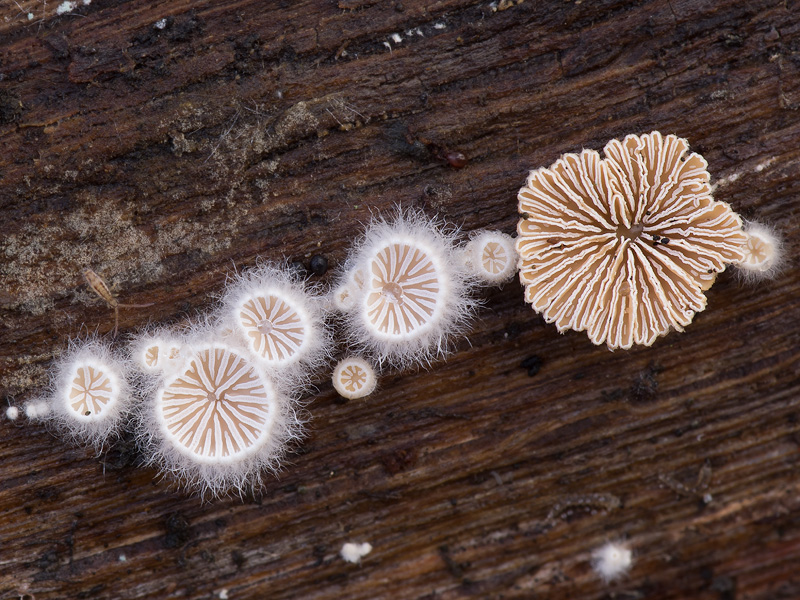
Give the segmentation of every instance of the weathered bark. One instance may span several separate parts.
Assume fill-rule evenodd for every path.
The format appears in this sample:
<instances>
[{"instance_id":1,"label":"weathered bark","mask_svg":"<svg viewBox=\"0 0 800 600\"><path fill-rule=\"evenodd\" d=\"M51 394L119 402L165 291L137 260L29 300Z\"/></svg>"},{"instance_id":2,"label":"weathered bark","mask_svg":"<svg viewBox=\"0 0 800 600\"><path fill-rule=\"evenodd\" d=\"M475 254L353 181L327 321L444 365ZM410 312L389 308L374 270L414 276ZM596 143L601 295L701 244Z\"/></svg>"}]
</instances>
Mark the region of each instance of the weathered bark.
<instances>
[{"instance_id":1,"label":"weathered bark","mask_svg":"<svg viewBox=\"0 0 800 600\"><path fill-rule=\"evenodd\" d=\"M792 0L508 1L476 4L454 1L265 3L249 0L151 2L97 0L57 16L57 2L3 1L0 23L0 249L0 372L4 394L19 405L45 385L48 365L72 336L114 328L111 311L83 282L79 271L89 266L109 280L122 303L155 303L151 309L122 309L121 330L186 319L210 306L231 271L264 259L307 261L317 253L340 265L359 224L399 203L471 228L516 229L516 192L530 168L548 165L563 152L602 147L609 138L656 129L689 138L719 183L715 194L745 217L774 224L785 236L788 265L774 281L746 286L726 271L709 292L709 306L686 331L627 352L594 347L582 333L560 335L525 306L518 283L488 293L471 333L449 360L426 371L384 374L381 389L366 401L339 402L322 372L307 438L262 497L200 503L136 466L136 449L124 441L99 460L51 436L40 425L4 422L0 442L0 596L48 598L212 598L226 590L229 598L788 598L800 596L798 444L800 277L796 264L800 185L800 7ZM628 579L607 586L590 570L590 552L607 539L627 539L637 558ZM375 548L359 568L337 557L342 543L368 540ZM543 364L533 377L519 364L535 354ZM469 160L461 169L446 160L458 151Z\"/></svg>"}]
</instances>

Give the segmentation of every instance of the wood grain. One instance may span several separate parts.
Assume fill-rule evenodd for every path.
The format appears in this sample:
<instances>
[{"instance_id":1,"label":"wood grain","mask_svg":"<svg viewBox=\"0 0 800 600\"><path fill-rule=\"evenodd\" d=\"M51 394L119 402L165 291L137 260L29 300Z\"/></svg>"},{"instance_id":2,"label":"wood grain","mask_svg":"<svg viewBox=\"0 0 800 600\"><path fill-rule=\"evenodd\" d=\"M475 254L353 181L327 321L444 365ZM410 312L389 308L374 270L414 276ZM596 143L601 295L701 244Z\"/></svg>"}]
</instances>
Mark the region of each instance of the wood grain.
<instances>
[{"instance_id":1,"label":"wood grain","mask_svg":"<svg viewBox=\"0 0 800 600\"><path fill-rule=\"evenodd\" d=\"M624 353L594 347L582 333L560 335L525 306L518 283L485 292L479 317L452 357L427 370L384 373L379 391L365 401L340 402L323 372L311 397L309 435L261 496L201 503L136 465L141 457L128 438L99 459L22 420L0 424L0 598L333 598L626 598L771 599L800 597L800 464L800 275L796 262L800 224L800 6L792 0L501 1L492 3L349 0L312 2L94 0L59 15L57 2L0 0L0 376L7 401L20 405L46 385L48 364L74 336L113 329L112 311L81 282L81 269L91 267L107 279L122 303L155 303L149 309L122 309L120 326L127 335L150 323L181 323L212 306L229 273L263 259L308 262L315 253L328 257L332 270L312 281L327 285L362 222L401 203L471 229L516 230L516 193L530 168L548 165L563 152L602 147L609 138L655 130L684 136L709 160L717 196L745 217L775 225L786 241L787 266L775 280L748 286L726 271L708 293L709 306L687 330ZM590 569L590 553L607 539L625 539L636 555L629 577L606 586ZM369 541L375 548L358 567L337 556L346 541ZM522 361L538 356L542 368L530 377ZM456 169L446 158L462 152L468 164Z\"/></svg>"}]
</instances>

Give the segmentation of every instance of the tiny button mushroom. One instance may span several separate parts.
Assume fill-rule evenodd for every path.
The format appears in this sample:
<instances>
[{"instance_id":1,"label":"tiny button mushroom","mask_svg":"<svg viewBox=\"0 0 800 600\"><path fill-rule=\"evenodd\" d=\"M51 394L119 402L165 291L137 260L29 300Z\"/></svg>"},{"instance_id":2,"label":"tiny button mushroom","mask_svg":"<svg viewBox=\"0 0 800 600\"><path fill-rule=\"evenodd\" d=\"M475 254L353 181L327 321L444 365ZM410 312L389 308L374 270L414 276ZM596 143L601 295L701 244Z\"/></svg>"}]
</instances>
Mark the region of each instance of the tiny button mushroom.
<instances>
[{"instance_id":1,"label":"tiny button mushroom","mask_svg":"<svg viewBox=\"0 0 800 600\"><path fill-rule=\"evenodd\" d=\"M736 264L739 273L747 279L756 280L773 277L781 268L783 261L783 245L781 239L774 231L759 223L749 222L745 226L746 240L743 246L743 260Z\"/></svg>"},{"instance_id":2,"label":"tiny button mushroom","mask_svg":"<svg viewBox=\"0 0 800 600\"><path fill-rule=\"evenodd\" d=\"M514 244L514 240L511 236L495 231L479 231L470 241L465 248L466 262L472 273L488 284L499 285L511 279L517 271L517 254ZM559 239L553 238L553 243L558 243Z\"/></svg>"},{"instance_id":3,"label":"tiny button mushroom","mask_svg":"<svg viewBox=\"0 0 800 600\"><path fill-rule=\"evenodd\" d=\"M362 357L352 356L344 359L337 364L333 372L332 378L333 386L340 396L349 399L358 399L369 395L375 390L377 383L377 377L373 366Z\"/></svg>"}]
</instances>

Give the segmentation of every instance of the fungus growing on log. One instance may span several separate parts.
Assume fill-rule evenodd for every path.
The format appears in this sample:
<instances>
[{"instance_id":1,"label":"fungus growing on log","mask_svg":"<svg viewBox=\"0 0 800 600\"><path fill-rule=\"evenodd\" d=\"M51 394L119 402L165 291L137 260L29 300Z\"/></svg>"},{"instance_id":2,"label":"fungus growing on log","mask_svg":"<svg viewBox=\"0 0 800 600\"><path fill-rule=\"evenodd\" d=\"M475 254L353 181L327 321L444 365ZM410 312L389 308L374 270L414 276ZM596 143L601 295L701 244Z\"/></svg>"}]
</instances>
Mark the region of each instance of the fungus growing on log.
<instances>
[{"instance_id":1,"label":"fungus growing on log","mask_svg":"<svg viewBox=\"0 0 800 600\"><path fill-rule=\"evenodd\" d=\"M344 312L352 345L373 356L378 363L388 362L400 368L429 362L434 358L445 354L453 336L461 331L473 315L476 303L471 296L473 281L457 254L456 234L418 212L400 210L393 220L376 219L369 226L348 259L333 300L334 305Z\"/></svg>"},{"instance_id":2,"label":"fungus growing on log","mask_svg":"<svg viewBox=\"0 0 800 600\"><path fill-rule=\"evenodd\" d=\"M470 241L464 250L465 260L468 268L481 280L490 285L499 285L510 280L516 272L518 259L513 237L497 231L479 231Z\"/></svg>"},{"instance_id":3,"label":"fungus growing on log","mask_svg":"<svg viewBox=\"0 0 800 600\"><path fill-rule=\"evenodd\" d=\"M550 167L533 170L518 196L520 214L517 243L520 274L527 302L562 332L566 330L586 331L592 343L627 349L634 344L650 345L671 329L682 330L707 303L704 293L727 264L741 262L746 239L740 217L726 204L712 199L706 160L697 153L688 154L688 142L673 135L664 136L657 132L640 136L632 135L606 143L604 160L594 149L562 156Z\"/></svg>"},{"instance_id":4,"label":"fungus growing on log","mask_svg":"<svg viewBox=\"0 0 800 600\"><path fill-rule=\"evenodd\" d=\"M245 347L270 371L279 370L283 373L301 376L303 372L314 371L327 359L329 347L328 333L325 328L319 300L307 291L302 280L287 268L280 268L268 263L246 271L235 279L224 294L219 330L230 332L234 339L229 340L234 344Z\"/></svg>"},{"instance_id":5,"label":"fungus growing on log","mask_svg":"<svg viewBox=\"0 0 800 600\"><path fill-rule=\"evenodd\" d=\"M344 359L338 363L334 369L332 377L333 386L340 396L349 399L357 399L367 396L373 392L377 384L377 377L374 368L364 359L356 356L352 356Z\"/></svg>"},{"instance_id":6,"label":"fungus growing on log","mask_svg":"<svg viewBox=\"0 0 800 600\"><path fill-rule=\"evenodd\" d=\"M260 485L262 468L276 470L288 439L293 436L298 425L286 400L277 393L271 381L247 355L220 342L194 348L181 369L166 381L155 394L143 417L143 435L151 463L172 474L182 483L215 496L233 489L239 491Z\"/></svg>"},{"instance_id":7,"label":"fungus growing on log","mask_svg":"<svg viewBox=\"0 0 800 600\"><path fill-rule=\"evenodd\" d=\"M783 258L782 242L779 236L772 230L758 223L751 222L746 224L745 231L747 238L743 248L744 259L736 265L740 274L746 279L751 280L769 279L775 276L782 266Z\"/></svg>"},{"instance_id":8,"label":"fungus growing on log","mask_svg":"<svg viewBox=\"0 0 800 600\"><path fill-rule=\"evenodd\" d=\"M98 339L72 340L69 350L55 363L50 393L47 398L29 404L25 412L29 418L44 419L53 424L59 433L100 449L108 437L116 433L132 407L132 399L125 376L130 370L123 359L117 357L108 345Z\"/></svg>"}]
</instances>

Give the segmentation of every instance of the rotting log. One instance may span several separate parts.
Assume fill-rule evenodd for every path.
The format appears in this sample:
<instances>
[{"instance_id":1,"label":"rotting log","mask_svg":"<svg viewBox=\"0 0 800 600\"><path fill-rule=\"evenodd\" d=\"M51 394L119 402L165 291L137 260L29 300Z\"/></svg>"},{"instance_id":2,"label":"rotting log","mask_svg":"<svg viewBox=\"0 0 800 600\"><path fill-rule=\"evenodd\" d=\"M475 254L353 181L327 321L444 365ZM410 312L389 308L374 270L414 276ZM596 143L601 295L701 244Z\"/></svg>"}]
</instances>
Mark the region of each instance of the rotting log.
<instances>
[{"instance_id":1,"label":"rotting log","mask_svg":"<svg viewBox=\"0 0 800 600\"><path fill-rule=\"evenodd\" d=\"M137 466L137 451L126 438L100 459L50 436L43 426L5 421L0 440L0 597L71 598L533 598L791 598L800 596L800 485L797 474L800 439L800 276L796 263L800 202L800 6L792 0L758 0L406 2L92 1L67 6L35 0L2 1L0 25L0 374L4 396L17 405L45 386L49 361L76 335L113 329L112 311L83 284L80 270L89 266L109 280L122 303L154 303L151 308L121 310L123 334L152 323L180 323L209 308L231 272L264 259L304 262L317 253L340 265L361 222L400 203L464 227L515 231L517 192L529 168L548 165L563 152L602 147L609 138L656 129L686 137L708 159L719 198L746 217L775 225L785 237L788 265L775 280L751 287L726 271L709 292L709 306L687 330L624 353L593 346L582 333L560 335L525 306L518 283L485 293L479 318L451 358L426 370L384 373L380 390L366 401L338 402L324 372L309 403L309 435L261 496L201 503ZM605 586L590 569L590 552L608 539L626 539L637 557L628 578ZM375 548L358 567L337 555L345 541L369 541ZM542 362L538 372L519 366L534 355Z\"/></svg>"}]
</instances>

